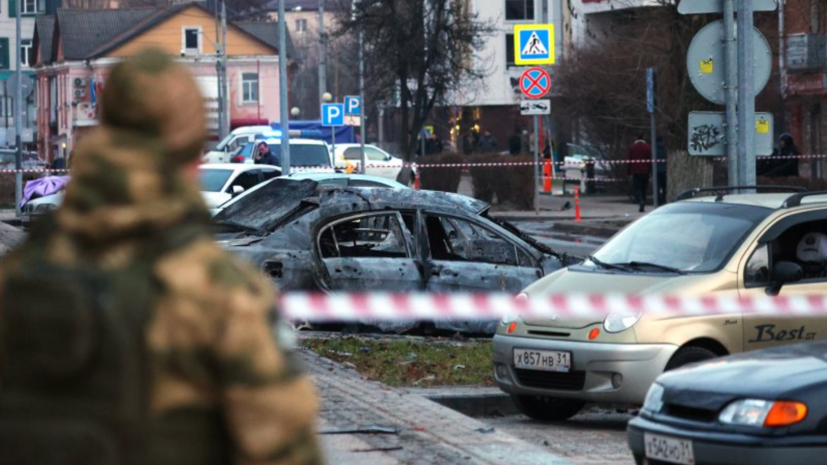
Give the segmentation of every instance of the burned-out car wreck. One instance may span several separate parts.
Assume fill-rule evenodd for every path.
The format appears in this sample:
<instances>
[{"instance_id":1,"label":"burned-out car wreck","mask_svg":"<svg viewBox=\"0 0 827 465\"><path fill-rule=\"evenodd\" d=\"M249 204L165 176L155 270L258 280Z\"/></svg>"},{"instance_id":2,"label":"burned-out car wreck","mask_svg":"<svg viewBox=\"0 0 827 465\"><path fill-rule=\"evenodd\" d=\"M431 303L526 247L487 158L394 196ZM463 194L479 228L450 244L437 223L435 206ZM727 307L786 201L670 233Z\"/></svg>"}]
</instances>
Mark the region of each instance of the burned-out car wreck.
<instances>
[{"instance_id":1,"label":"burned-out car wreck","mask_svg":"<svg viewBox=\"0 0 827 465\"><path fill-rule=\"evenodd\" d=\"M567 264L568 258L557 254L508 224L495 221L487 215L489 204L457 194L404 189L360 188L321 186L317 182L276 179L251 190L233 201L213 219L220 229L218 241L229 250L247 258L274 280L280 289L331 292L385 291L390 292L426 291L431 292L520 291L529 284ZM487 321L437 322L437 329L493 333L497 322ZM403 331L416 323L368 322L385 330Z\"/></svg>"}]
</instances>

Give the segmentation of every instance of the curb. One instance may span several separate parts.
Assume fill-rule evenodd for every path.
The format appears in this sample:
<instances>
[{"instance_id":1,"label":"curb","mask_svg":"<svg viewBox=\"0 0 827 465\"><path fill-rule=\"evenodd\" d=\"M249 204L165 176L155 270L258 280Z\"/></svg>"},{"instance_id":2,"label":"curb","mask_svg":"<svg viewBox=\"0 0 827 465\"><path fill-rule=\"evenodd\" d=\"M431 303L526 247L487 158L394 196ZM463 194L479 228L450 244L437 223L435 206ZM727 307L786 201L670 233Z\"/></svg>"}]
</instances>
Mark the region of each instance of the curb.
<instances>
[{"instance_id":1,"label":"curb","mask_svg":"<svg viewBox=\"0 0 827 465\"><path fill-rule=\"evenodd\" d=\"M425 395L426 398L437 403L467 416L475 418L486 417L509 416L515 415L520 413L510 396L504 394L460 395L453 396L448 394L446 395Z\"/></svg>"},{"instance_id":2,"label":"curb","mask_svg":"<svg viewBox=\"0 0 827 465\"><path fill-rule=\"evenodd\" d=\"M596 236L598 237L609 238L621 230L618 228L612 228L608 227L578 224L560 223L559 222L552 225L552 229L557 231L582 235Z\"/></svg>"}]
</instances>

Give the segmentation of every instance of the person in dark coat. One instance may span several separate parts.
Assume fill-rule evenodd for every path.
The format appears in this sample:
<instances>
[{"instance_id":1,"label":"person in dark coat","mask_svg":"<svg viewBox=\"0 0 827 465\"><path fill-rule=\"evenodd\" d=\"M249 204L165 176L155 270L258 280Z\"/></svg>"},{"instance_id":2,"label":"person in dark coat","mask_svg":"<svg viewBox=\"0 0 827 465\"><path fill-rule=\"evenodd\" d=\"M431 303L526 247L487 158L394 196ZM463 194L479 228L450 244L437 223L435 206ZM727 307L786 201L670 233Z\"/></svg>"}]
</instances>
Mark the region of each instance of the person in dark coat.
<instances>
[{"instance_id":1,"label":"person in dark coat","mask_svg":"<svg viewBox=\"0 0 827 465\"><path fill-rule=\"evenodd\" d=\"M498 148L498 142L496 138L492 135L490 131L486 130L483 136L479 141L478 146L480 153L493 153L497 152Z\"/></svg>"},{"instance_id":2,"label":"person in dark coat","mask_svg":"<svg viewBox=\"0 0 827 465\"><path fill-rule=\"evenodd\" d=\"M443 144L441 140L438 135L434 132L426 142L426 155L440 155L443 151Z\"/></svg>"},{"instance_id":3,"label":"person in dark coat","mask_svg":"<svg viewBox=\"0 0 827 465\"><path fill-rule=\"evenodd\" d=\"M656 142L656 157L657 161L656 166L656 171L658 190L657 196L658 200L658 205L663 205L666 203L667 181L667 161L668 151L664 140L662 136L658 136Z\"/></svg>"},{"instance_id":4,"label":"person in dark coat","mask_svg":"<svg viewBox=\"0 0 827 465\"><path fill-rule=\"evenodd\" d=\"M772 160L771 169L767 176L774 177L799 177L799 160L796 158L784 158L802 155L796 145L792 136L788 133L783 133L779 139L779 144L778 159Z\"/></svg>"},{"instance_id":5,"label":"person in dark coat","mask_svg":"<svg viewBox=\"0 0 827 465\"><path fill-rule=\"evenodd\" d=\"M628 173L632 178L633 190L635 201L639 206L639 212L644 212L645 208L649 177L651 173L651 158L652 150L650 146L644 139L643 134L639 134L637 139L630 147L627 154L628 166Z\"/></svg>"},{"instance_id":6,"label":"person in dark coat","mask_svg":"<svg viewBox=\"0 0 827 465\"><path fill-rule=\"evenodd\" d=\"M521 132L519 128L515 128L514 133L510 137L508 141L509 150L509 154L513 156L519 156L522 148Z\"/></svg>"},{"instance_id":7,"label":"person in dark coat","mask_svg":"<svg viewBox=\"0 0 827 465\"><path fill-rule=\"evenodd\" d=\"M271 152L268 144L262 141L258 146L258 151L254 158L255 164L261 164L275 166L281 166L280 158Z\"/></svg>"}]
</instances>

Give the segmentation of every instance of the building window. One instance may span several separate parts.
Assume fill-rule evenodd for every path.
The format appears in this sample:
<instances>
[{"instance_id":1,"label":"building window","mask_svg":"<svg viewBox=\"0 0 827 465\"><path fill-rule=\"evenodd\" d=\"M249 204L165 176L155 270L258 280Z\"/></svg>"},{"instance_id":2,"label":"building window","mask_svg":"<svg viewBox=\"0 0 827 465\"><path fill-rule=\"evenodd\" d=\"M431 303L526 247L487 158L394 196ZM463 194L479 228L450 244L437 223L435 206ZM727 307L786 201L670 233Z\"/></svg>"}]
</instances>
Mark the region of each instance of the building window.
<instances>
[{"instance_id":1,"label":"building window","mask_svg":"<svg viewBox=\"0 0 827 465\"><path fill-rule=\"evenodd\" d=\"M259 79L257 73L242 73L242 103L259 103Z\"/></svg>"},{"instance_id":2,"label":"building window","mask_svg":"<svg viewBox=\"0 0 827 465\"><path fill-rule=\"evenodd\" d=\"M10 38L0 38L0 69L5 70L10 69Z\"/></svg>"},{"instance_id":3,"label":"building window","mask_svg":"<svg viewBox=\"0 0 827 465\"><path fill-rule=\"evenodd\" d=\"M297 19L295 23L296 25L296 32L299 33L303 33L307 31L307 19Z\"/></svg>"},{"instance_id":4,"label":"building window","mask_svg":"<svg viewBox=\"0 0 827 465\"><path fill-rule=\"evenodd\" d=\"M506 20L513 20L517 21L526 20L534 20L534 0L505 0Z\"/></svg>"},{"instance_id":5,"label":"building window","mask_svg":"<svg viewBox=\"0 0 827 465\"><path fill-rule=\"evenodd\" d=\"M516 66L515 60L514 45L514 34L506 34L506 67L512 67Z\"/></svg>"},{"instance_id":6,"label":"building window","mask_svg":"<svg viewBox=\"0 0 827 465\"><path fill-rule=\"evenodd\" d=\"M21 40L21 51L20 49L21 56L21 65L24 67L30 67L30 59L32 47L32 40Z\"/></svg>"},{"instance_id":7,"label":"building window","mask_svg":"<svg viewBox=\"0 0 827 465\"><path fill-rule=\"evenodd\" d=\"M200 42L201 31L200 27L198 28L183 28L183 52L195 52L200 53L201 49L201 40Z\"/></svg>"}]
</instances>

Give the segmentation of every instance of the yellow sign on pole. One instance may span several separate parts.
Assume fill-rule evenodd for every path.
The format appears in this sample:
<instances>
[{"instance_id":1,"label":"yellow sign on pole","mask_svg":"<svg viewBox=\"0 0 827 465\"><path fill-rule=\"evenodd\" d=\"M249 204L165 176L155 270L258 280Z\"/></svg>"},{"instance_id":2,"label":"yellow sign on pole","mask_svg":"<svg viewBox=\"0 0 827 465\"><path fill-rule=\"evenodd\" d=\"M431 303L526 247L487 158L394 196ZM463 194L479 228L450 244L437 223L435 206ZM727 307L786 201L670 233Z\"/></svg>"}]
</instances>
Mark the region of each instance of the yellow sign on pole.
<instances>
[{"instance_id":1,"label":"yellow sign on pole","mask_svg":"<svg viewBox=\"0 0 827 465\"><path fill-rule=\"evenodd\" d=\"M518 65L546 65L555 63L555 49L554 24L522 24L514 26L514 51L515 63Z\"/></svg>"},{"instance_id":2,"label":"yellow sign on pole","mask_svg":"<svg viewBox=\"0 0 827 465\"><path fill-rule=\"evenodd\" d=\"M710 74L714 72L714 62L711 58L707 60L701 60L700 65L700 69L701 73L706 74Z\"/></svg>"},{"instance_id":3,"label":"yellow sign on pole","mask_svg":"<svg viewBox=\"0 0 827 465\"><path fill-rule=\"evenodd\" d=\"M760 119L756 121L756 133L759 134L769 134L770 130L770 122L764 119Z\"/></svg>"}]
</instances>

